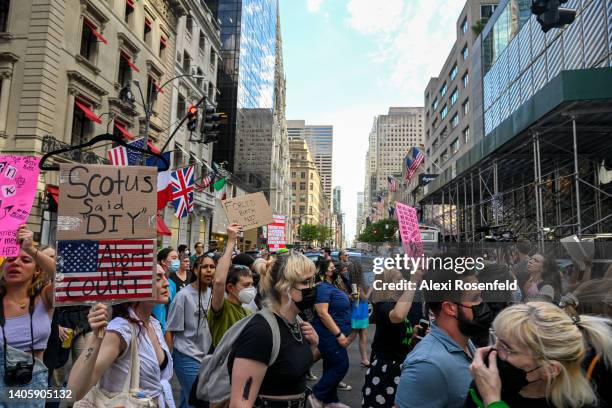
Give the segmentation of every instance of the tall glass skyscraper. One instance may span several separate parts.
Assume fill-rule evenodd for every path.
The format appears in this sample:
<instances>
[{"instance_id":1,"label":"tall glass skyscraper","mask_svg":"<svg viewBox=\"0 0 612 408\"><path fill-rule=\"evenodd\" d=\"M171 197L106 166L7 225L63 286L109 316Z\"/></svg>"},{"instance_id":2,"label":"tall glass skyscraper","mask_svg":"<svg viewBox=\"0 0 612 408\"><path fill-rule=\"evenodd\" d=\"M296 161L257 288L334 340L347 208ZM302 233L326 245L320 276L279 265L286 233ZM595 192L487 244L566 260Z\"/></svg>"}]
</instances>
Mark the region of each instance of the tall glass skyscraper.
<instances>
[{"instance_id":1,"label":"tall glass skyscraper","mask_svg":"<svg viewBox=\"0 0 612 408\"><path fill-rule=\"evenodd\" d=\"M248 160L248 157L235 157L238 149L250 150L253 157L263 158L255 152L261 147L265 147L270 152L269 146L262 146L274 130L275 71L278 14L278 0L206 0L207 4L218 20L221 28L221 62L218 73L219 96L217 110L228 114L228 124L220 133L219 141L214 144L213 160L217 162L227 162L226 168L234 172L238 171L237 159ZM253 174L250 181L255 186L265 184L261 175ZM261 168L271 165L269 163L258 163Z\"/></svg>"}]
</instances>

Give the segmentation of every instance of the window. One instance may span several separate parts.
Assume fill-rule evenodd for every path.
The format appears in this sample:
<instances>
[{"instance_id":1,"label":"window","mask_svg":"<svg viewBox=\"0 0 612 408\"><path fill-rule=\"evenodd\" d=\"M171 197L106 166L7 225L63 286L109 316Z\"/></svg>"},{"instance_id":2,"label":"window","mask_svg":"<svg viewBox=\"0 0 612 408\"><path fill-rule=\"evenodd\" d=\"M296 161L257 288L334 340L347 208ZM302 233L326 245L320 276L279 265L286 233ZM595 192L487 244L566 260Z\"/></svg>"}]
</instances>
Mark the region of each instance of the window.
<instances>
[{"instance_id":1,"label":"window","mask_svg":"<svg viewBox=\"0 0 612 408\"><path fill-rule=\"evenodd\" d=\"M452 154L455 154L459 149L459 140L460 139L456 138L451 143L450 147Z\"/></svg>"},{"instance_id":2,"label":"window","mask_svg":"<svg viewBox=\"0 0 612 408\"><path fill-rule=\"evenodd\" d=\"M497 5L481 5L481 18L484 19L489 19L493 14L495 10L496 6Z\"/></svg>"},{"instance_id":3,"label":"window","mask_svg":"<svg viewBox=\"0 0 612 408\"><path fill-rule=\"evenodd\" d=\"M448 106L446 105L445 104L441 110L440 115L441 119L444 119L445 117L448 113Z\"/></svg>"},{"instance_id":4,"label":"window","mask_svg":"<svg viewBox=\"0 0 612 408\"><path fill-rule=\"evenodd\" d=\"M134 4L133 0L126 0L126 3L124 17L124 21L129 25L133 24L134 8Z\"/></svg>"},{"instance_id":5,"label":"window","mask_svg":"<svg viewBox=\"0 0 612 408\"><path fill-rule=\"evenodd\" d=\"M215 88L213 82L209 82L208 87L208 98L211 103L214 103L215 101Z\"/></svg>"},{"instance_id":6,"label":"window","mask_svg":"<svg viewBox=\"0 0 612 408\"><path fill-rule=\"evenodd\" d=\"M293 187L291 187L294 191L296 188L296 182L292 182L291 186Z\"/></svg>"},{"instance_id":7,"label":"window","mask_svg":"<svg viewBox=\"0 0 612 408\"><path fill-rule=\"evenodd\" d=\"M205 35L203 31L200 31L199 40L199 50L203 55L205 52L205 47L206 39Z\"/></svg>"},{"instance_id":8,"label":"window","mask_svg":"<svg viewBox=\"0 0 612 408\"><path fill-rule=\"evenodd\" d=\"M446 93L448 88L447 87L447 83L445 82L442 87L440 91L441 96L444 96Z\"/></svg>"},{"instance_id":9,"label":"window","mask_svg":"<svg viewBox=\"0 0 612 408\"><path fill-rule=\"evenodd\" d=\"M306 174L305 172L301 172L301 174L300 178L304 179L306 178Z\"/></svg>"},{"instance_id":10,"label":"window","mask_svg":"<svg viewBox=\"0 0 612 408\"><path fill-rule=\"evenodd\" d=\"M304 182L300 182L300 190L306 190L306 183Z\"/></svg>"},{"instance_id":11,"label":"window","mask_svg":"<svg viewBox=\"0 0 612 408\"><path fill-rule=\"evenodd\" d=\"M432 106L433 111L435 111L436 110L439 103L439 102L437 98L433 101Z\"/></svg>"},{"instance_id":12,"label":"window","mask_svg":"<svg viewBox=\"0 0 612 408\"><path fill-rule=\"evenodd\" d=\"M457 64L455 64L452 68L450 72L450 79L451 81L455 79L457 75L458 71Z\"/></svg>"},{"instance_id":13,"label":"window","mask_svg":"<svg viewBox=\"0 0 612 408\"><path fill-rule=\"evenodd\" d=\"M189 36L191 36L193 31L193 20L192 16L188 15L186 18L186 31Z\"/></svg>"},{"instance_id":14,"label":"window","mask_svg":"<svg viewBox=\"0 0 612 408\"><path fill-rule=\"evenodd\" d=\"M462 79L463 84L464 88L468 88L467 87L469 83L469 75L467 71L463 76Z\"/></svg>"},{"instance_id":15,"label":"window","mask_svg":"<svg viewBox=\"0 0 612 408\"><path fill-rule=\"evenodd\" d=\"M300 194L300 201L302 202L306 202L306 194Z\"/></svg>"},{"instance_id":16,"label":"window","mask_svg":"<svg viewBox=\"0 0 612 408\"><path fill-rule=\"evenodd\" d=\"M153 76L149 75L148 74L147 81L147 101L153 105L153 110L155 107L155 103L157 99L157 94L163 92L158 86L157 82ZM181 112L180 109L179 112Z\"/></svg>"},{"instance_id":17,"label":"window","mask_svg":"<svg viewBox=\"0 0 612 408\"><path fill-rule=\"evenodd\" d=\"M310 180L313 180L314 178L314 172L310 172L309 177L310 175Z\"/></svg>"},{"instance_id":18,"label":"window","mask_svg":"<svg viewBox=\"0 0 612 408\"><path fill-rule=\"evenodd\" d=\"M88 137L92 130L93 126L90 119L86 116L86 112L83 108L79 107L79 104L86 109L90 109L90 106L84 102L79 100L75 102L73 114L72 132L72 136L71 145L78 145L84 143L88 140Z\"/></svg>"},{"instance_id":19,"label":"window","mask_svg":"<svg viewBox=\"0 0 612 408\"><path fill-rule=\"evenodd\" d=\"M458 96L458 90L456 87L455 89L451 95L450 99L451 105L452 107L457 102Z\"/></svg>"},{"instance_id":20,"label":"window","mask_svg":"<svg viewBox=\"0 0 612 408\"><path fill-rule=\"evenodd\" d=\"M178 96L177 109L177 117L182 117L185 115L186 111L186 102L185 97L181 94L179 92Z\"/></svg>"},{"instance_id":21,"label":"window","mask_svg":"<svg viewBox=\"0 0 612 408\"><path fill-rule=\"evenodd\" d=\"M296 172L291 172L291 176L292 178L296 178Z\"/></svg>"},{"instance_id":22,"label":"window","mask_svg":"<svg viewBox=\"0 0 612 408\"><path fill-rule=\"evenodd\" d=\"M196 72L199 77L196 81L198 86L198 88L203 89L204 85L204 77L203 79L204 74L201 68L199 67L198 67Z\"/></svg>"},{"instance_id":23,"label":"window","mask_svg":"<svg viewBox=\"0 0 612 408\"><path fill-rule=\"evenodd\" d=\"M299 206L299 212L300 214L304 214L305 212L305 206Z\"/></svg>"},{"instance_id":24,"label":"window","mask_svg":"<svg viewBox=\"0 0 612 408\"><path fill-rule=\"evenodd\" d=\"M190 54L186 51L184 51L183 54L183 71L188 74L190 73L191 62L191 58Z\"/></svg>"},{"instance_id":25,"label":"window","mask_svg":"<svg viewBox=\"0 0 612 408\"><path fill-rule=\"evenodd\" d=\"M460 114L456 113L455 114L451 120L451 126L453 129L456 128L459 124L459 115Z\"/></svg>"},{"instance_id":26,"label":"window","mask_svg":"<svg viewBox=\"0 0 612 408\"><path fill-rule=\"evenodd\" d=\"M468 21L466 16L463 21L461 26L461 30L463 34L466 34L468 30Z\"/></svg>"},{"instance_id":27,"label":"window","mask_svg":"<svg viewBox=\"0 0 612 408\"><path fill-rule=\"evenodd\" d=\"M448 152L446 148L442 153L440 157L441 162L444 163L448 160Z\"/></svg>"},{"instance_id":28,"label":"window","mask_svg":"<svg viewBox=\"0 0 612 408\"><path fill-rule=\"evenodd\" d=\"M126 54L122 52L119 56L119 75L117 78L117 82L121 87L125 86L131 82L132 78L132 68L130 68L130 58Z\"/></svg>"},{"instance_id":29,"label":"window","mask_svg":"<svg viewBox=\"0 0 612 408\"><path fill-rule=\"evenodd\" d=\"M152 26L152 25L151 21L147 18L145 18L144 23L144 33L143 38L146 43L150 45Z\"/></svg>"},{"instance_id":30,"label":"window","mask_svg":"<svg viewBox=\"0 0 612 408\"><path fill-rule=\"evenodd\" d=\"M464 129L462 133L463 133L463 141L464 143L468 143L470 139L470 131L469 127L468 127Z\"/></svg>"},{"instance_id":31,"label":"window","mask_svg":"<svg viewBox=\"0 0 612 408\"><path fill-rule=\"evenodd\" d=\"M159 55L160 59L164 60L166 56L167 40L165 36L164 38L163 34L160 38Z\"/></svg>"},{"instance_id":32,"label":"window","mask_svg":"<svg viewBox=\"0 0 612 408\"><path fill-rule=\"evenodd\" d=\"M463 106L463 112L466 117L470 110L470 108L469 99L466 99L462 106Z\"/></svg>"},{"instance_id":33,"label":"window","mask_svg":"<svg viewBox=\"0 0 612 408\"><path fill-rule=\"evenodd\" d=\"M210 56L210 64L209 69L212 71L216 70L216 62L217 58L216 53L211 47Z\"/></svg>"},{"instance_id":34,"label":"window","mask_svg":"<svg viewBox=\"0 0 612 408\"><path fill-rule=\"evenodd\" d=\"M314 189L314 183L310 182L309 185L309 189L312 190Z\"/></svg>"},{"instance_id":35,"label":"window","mask_svg":"<svg viewBox=\"0 0 612 408\"><path fill-rule=\"evenodd\" d=\"M93 63L97 52L97 48L98 36L101 36L97 33L95 25L88 20L89 19L84 18L83 23L81 39L80 55L84 58Z\"/></svg>"},{"instance_id":36,"label":"window","mask_svg":"<svg viewBox=\"0 0 612 408\"><path fill-rule=\"evenodd\" d=\"M462 57L465 62L468 59L469 55L469 50L467 44L466 44L463 49L462 52Z\"/></svg>"},{"instance_id":37,"label":"window","mask_svg":"<svg viewBox=\"0 0 612 408\"><path fill-rule=\"evenodd\" d=\"M312 215L313 214L313 210L312 206L309 206L309 214Z\"/></svg>"}]
</instances>

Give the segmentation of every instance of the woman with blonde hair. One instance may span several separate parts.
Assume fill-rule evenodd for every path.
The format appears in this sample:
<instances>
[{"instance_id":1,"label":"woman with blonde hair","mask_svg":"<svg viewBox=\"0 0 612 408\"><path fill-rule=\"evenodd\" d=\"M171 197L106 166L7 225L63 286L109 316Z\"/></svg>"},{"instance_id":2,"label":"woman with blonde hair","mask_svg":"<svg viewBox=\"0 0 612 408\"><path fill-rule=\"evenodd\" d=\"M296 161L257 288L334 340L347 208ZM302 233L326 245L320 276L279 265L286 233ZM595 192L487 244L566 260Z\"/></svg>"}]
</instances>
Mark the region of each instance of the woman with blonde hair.
<instances>
[{"instance_id":1,"label":"woman with blonde hair","mask_svg":"<svg viewBox=\"0 0 612 408\"><path fill-rule=\"evenodd\" d=\"M277 258L267 272L262 275L259 285L259 289L264 299L262 311L255 315L246 325L239 336L229 356L228 363L231 379L231 392L229 408L271 407L287 407L302 408L306 406L306 376L313 362L313 356L318 344L318 337L313 327L297 317L299 312L313 306L316 298L316 290L314 286L315 265L306 257L293 251L288 254ZM276 360L269 365L274 344L272 327L263 313L271 313L276 320L280 337L280 346Z\"/></svg>"},{"instance_id":2,"label":"woman with blonde hair","mask_svg":"<svg viewBox=\"0 0 612 408\"><path fill-rule=\"evenodd\" d=\"M609 366L612 362L612 320L603 317L586 315L568 315L561 308L546 302L531 302L512 306L500 312L493 323L496 339L495 346L479 349L470 368L478 391L471 389L468 395L468 402L485 407L554 407L559 408L592 406L597 403L597 397L582 367L589 343Z\"/></svg>"}]
</instances>

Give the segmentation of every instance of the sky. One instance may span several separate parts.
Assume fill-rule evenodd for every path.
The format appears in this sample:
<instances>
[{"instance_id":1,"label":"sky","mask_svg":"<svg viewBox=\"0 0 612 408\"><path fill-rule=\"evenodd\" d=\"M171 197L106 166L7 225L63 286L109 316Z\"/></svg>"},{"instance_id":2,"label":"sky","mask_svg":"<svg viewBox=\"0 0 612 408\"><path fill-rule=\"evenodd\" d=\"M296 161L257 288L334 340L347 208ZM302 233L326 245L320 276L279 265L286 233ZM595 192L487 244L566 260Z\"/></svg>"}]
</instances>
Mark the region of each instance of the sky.
<instances>
[{"instance_id":1,"label":"sky","mask_svg":"<svg viewBox=\"0 0 612 408\"><path fill-rule=\"evenodd\" d=\"M333 162L333 186L342 186L342 209L345 214L345 238L350 246L356 231L357 192L364 190L365 160L369 136L375 115L386 114L390 106L423 106L424 90L430 78L438 75L456 39L456 23L466 0L280 0L284 66L287 82L286 119L301 119L312 125L334 125Z\"/></svg>"}]
</instances>

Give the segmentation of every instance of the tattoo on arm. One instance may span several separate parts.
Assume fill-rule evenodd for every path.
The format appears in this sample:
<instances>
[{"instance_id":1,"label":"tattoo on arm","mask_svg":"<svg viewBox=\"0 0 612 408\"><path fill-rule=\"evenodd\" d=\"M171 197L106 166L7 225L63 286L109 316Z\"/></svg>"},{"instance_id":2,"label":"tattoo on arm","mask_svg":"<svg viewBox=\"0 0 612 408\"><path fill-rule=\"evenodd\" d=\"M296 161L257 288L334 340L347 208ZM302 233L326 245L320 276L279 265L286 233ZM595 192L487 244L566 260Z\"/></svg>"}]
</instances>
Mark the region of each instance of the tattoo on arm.
<instances>
[{"instance_id":1,"label":"tattoo on arm","mask_svg":"<svg viewBox=\"0 0 612 408\"><path fill-rule=\"evenodd\" d=\"M90 347L86 350L85 358L84 360L85 362L90 358L93 351L93 349L94 348Z\"/></svg>"},{"instance_id":2,"label":"tattoo on arm","mask_svg":"<svg viewBox=\"0 0 612 408\"><path fill-rule=\"evenodd\" d=\"M253 379L252 377L249 377L246 382L244 388L242 397L243 401L248 401L249 399L250 390L252 385Z\"/></svg>"}]
</instances>

